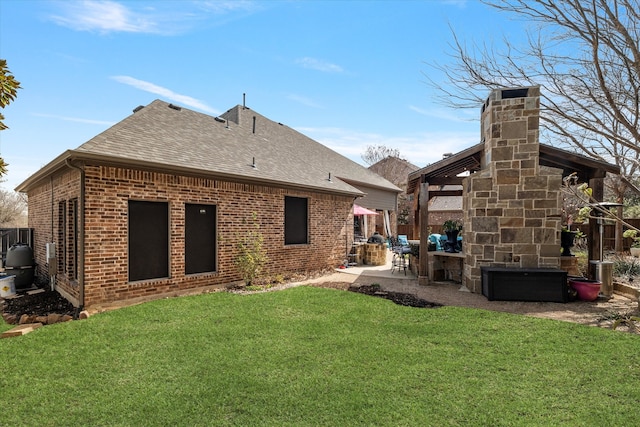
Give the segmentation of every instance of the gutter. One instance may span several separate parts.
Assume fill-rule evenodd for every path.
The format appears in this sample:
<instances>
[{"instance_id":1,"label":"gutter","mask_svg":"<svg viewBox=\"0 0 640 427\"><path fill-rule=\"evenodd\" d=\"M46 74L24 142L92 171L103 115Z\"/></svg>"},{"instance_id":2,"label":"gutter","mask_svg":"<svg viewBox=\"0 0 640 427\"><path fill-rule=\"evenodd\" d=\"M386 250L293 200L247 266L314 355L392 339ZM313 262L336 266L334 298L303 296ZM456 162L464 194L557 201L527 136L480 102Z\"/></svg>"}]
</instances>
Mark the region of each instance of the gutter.
<instances>
[{"instance_id":1,"label":"gutter","mask_svg":"<svg viewBox=\"0 0 640 427\"><path fill-rule=\"evenodd\" d=\"M78 313L84 309L85 301L85 293L84 270L85 260L85 170L81 167L72 164L71 159L66 159L65 163L67 167L78 170L80 173L80 193L78 210L80 214L79 222L78 243L78 282L80 291Z\"/></svg>"},{"instance_id":2,"label":"gutter","mask_svg":"<svg viewBox=\"0 0 640 427\"><path fill-rule=\"evenodd\" d=\"M125 158L72 150L68 150L59 156L16 187L15 192L26 192L40 181L66 167L77 168L70 166L71 162L80 162L98 165L135 169L202 178L249 184L264 185L303 191L312 191L325 194L334 194L360 197L365 194L343 179L335 178L340 181L339 189L335 185L319 185L311 183L297 183L257 176L246 175L221 171L212 171L192 168L183 166L152 162L145 160ZM326 182L322 178L320 182Z\"/></svg>"}]
</instances>

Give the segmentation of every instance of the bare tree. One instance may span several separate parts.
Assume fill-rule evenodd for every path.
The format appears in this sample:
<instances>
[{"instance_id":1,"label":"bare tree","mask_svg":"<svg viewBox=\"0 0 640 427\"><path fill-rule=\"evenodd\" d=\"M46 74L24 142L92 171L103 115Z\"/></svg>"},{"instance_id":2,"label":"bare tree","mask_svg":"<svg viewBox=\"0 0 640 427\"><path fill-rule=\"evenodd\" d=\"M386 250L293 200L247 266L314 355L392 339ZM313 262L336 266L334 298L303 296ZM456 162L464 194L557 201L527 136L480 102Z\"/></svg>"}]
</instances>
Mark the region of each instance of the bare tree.
<instances>
[{"instance_id":1,"label":"bare tree","mask_svg":"<svg viewBox=\"0 0 640 427\"><path fill-rule=\"evenodd\" d=\"M400 151L397 149L389 148L383 145L373 146L366 146L365 152L360 156L366 164L372 165L388 157L395 157L401 159L400 155Z\"/></svg>"},{"instance_id":2,"label":"bare tree","mask_svg":"<svg viewBox=\"0 0 640 427\"><path fill-rule=\"evenodd\" d=\"M23 194L11 191L0 189L0 228L25 227L27 224L27 202L25 197Z\"/></svg>"},{"instance_id":3,"label":"bare tree","mask_svg":"<svg viewBox=\"0 0 640 427\"><path fill-rule=\"evenodd\" d=\"M420 168L401 158L399 155L386 157L371 165L369 169L379 175L386 179L403 190L398 196L398 209L397 218L398 224L404 225L412 223L412 202L406 193L407 183L407 176Z\"/></svg>"},{"instance_id":4,"label":"bare tree","mask_svg":"<svg viewBox=\"0 0 640 427\"><path fill-rule=\"evenodd\" d=\"M452 64L429 64L445 74L447 83L429 82L439 91L438 99L445 105L456 108L479 108L489 90L504 87L541 86L541 137L555 145L570 147L593 158L615 163L621 167L622 179L610 181L615 200L621 200L629 182L638 173L640 165L640 41L640 2L636 0L565 0L486 0L484 4L537 25L527 31L527 43L518 47L505 37L502 49L498 50L492 46L473 44L470 49L458 38L453 29Z\"/></svg>"}]
</instances>

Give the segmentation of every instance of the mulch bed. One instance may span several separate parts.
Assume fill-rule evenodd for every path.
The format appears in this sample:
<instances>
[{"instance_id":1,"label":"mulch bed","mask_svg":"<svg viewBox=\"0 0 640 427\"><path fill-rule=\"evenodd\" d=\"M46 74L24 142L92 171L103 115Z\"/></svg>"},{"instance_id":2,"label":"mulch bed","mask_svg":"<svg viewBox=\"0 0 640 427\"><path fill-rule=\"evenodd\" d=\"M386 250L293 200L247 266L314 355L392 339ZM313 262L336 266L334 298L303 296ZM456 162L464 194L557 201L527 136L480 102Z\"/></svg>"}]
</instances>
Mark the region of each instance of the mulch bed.
<instances>
[{"instance_id":1,"label":"mulch bed","mask_svg":"<svg viewBox=\"0 0 640 427\"><path fill-rule=\"evenodd\" d=\"M4 299L0 304L0 310L5 321L10 324L17 324L23 315L34 316L47 316L51 314L57 314L61 316L76 316L76 308L68 301L58 293L54 291L46 290L43 292L32 294L19 294L18 296Z\"/></svg>"},{"instance_id":2,"label":"mulch bed","mask_svg":"<svg viewBox=\"0 0 640 427\"><path fill-rule=\"evenodd\" d=\"M419 298L413 294L385 291L381 290L380 286L376 285L360 285L358 286L349 286L348 291L365 294L367 295L384 298L390 300L399 305L420 308L434 308L441 307L442 304L432 302Z\"/></svg>"}]
</instances>

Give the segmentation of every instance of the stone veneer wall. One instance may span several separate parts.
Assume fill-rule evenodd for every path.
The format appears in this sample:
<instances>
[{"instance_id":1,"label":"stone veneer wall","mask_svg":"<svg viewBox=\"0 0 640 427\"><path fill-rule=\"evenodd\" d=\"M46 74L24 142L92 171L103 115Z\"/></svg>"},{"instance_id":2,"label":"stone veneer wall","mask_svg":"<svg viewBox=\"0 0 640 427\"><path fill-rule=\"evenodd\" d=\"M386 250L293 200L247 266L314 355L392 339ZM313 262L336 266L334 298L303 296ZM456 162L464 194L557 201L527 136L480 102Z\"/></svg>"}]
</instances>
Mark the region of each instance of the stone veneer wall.
<instances>
[{"instance_id":1,"label":"stone veneer wall","mask_svg":"<svg viewBox=\"0 0 640 427\"><path fill-rule=\"evenodd\" d=\"M364 255L363 260L364 264L377 266L386 264L386 258L388 250L386 244L370 243L365 243Z\"/></svg>"},{"instance_id":2,"label":"stone veneer wall","mask_svg":"<svg viewBox=\"0 0 640 427\"><path fill-rule=\"evenodd\" d=\"M481 293L481 266L531 268L543 267L558 268L560 264L560 225L562 170L539 165L539 86L512 90L494 90L484 105L481 118L482 133L485 143L485 154L482 170L464 179L463 186L463 200L464 222L463 234L466 259L464 273L464 283L471 292Z\"/></svg>"}]
</instances>

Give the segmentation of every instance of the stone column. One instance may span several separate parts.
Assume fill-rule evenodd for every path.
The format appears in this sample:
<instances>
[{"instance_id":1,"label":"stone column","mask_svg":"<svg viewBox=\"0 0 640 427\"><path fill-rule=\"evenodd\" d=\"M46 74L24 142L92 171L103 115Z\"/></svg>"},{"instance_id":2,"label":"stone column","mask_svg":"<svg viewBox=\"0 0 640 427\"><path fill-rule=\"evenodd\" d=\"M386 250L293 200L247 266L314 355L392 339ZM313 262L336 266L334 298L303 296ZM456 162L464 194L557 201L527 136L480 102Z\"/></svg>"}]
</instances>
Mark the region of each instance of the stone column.
<instances>
[{"instance_id":1,"label":"stone column","mask_svg":"<svg viewBox=\"0 0 640 427\"><path fill-rule=\"evenodd\" d=\"M494 90L483 106L481 120L485 151L483 170L464 179L464 224L463 235L466 256L464 283L472 292L481 293L481 266L529 268L559 266L560 246L559 248L562 170L539 166L539 87Z\"/></svg>"}]
</instances>

